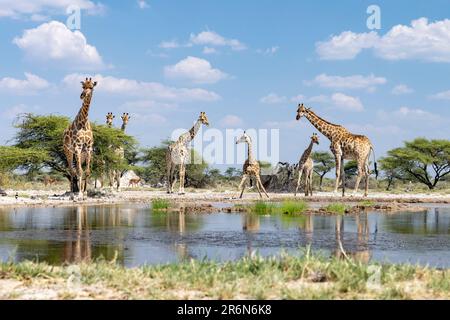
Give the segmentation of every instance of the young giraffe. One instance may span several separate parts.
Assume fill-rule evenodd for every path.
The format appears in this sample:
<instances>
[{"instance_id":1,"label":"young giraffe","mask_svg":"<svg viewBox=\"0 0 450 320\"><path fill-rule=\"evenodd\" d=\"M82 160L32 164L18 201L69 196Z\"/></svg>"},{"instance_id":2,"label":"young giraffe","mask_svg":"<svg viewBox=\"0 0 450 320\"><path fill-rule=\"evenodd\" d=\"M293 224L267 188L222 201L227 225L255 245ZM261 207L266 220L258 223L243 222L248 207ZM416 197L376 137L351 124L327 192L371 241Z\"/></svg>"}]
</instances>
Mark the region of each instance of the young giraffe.
<instances>
[{"instance_id":1,"label":"young giraffe","mask_svg":"<svg viewBox=\"0 0 450 320\"><path fill-rule=\"evenodd\" d=\"M113 171L113 181L115 181L117 190L120 190L120 182L122 173L121 170L117 169ZM121 115L122 123L121 129L124 133L130 118L129 113L123 113L122 117ZM115 152L119 159L119 161L123 161L125 157L124 148L120 147L115 150Z\"/></svg>"},{"instance_id":2,"label":"young giraffe","mask_svg":"<svg viewBox=\"0 0 450 320\"><path fill-rule=\"evenodd\" d=\"M91 169L90 167L93 150L93 134L90 122L88 118L89 109L94 88L98 83L90 78L86 78L86 80L81 82L83 90L79 98L83 100L83 104L73 122L64 132L63 146L65 155L67 159L69 172L71 177L71 192L74 193L74 180L76 177L76 181L78 190L78 197L82 198L84 193L87 191L87 183L91 173ZM82 185L83 171L82 167L83 163L86 163L85 178L84 185ZM76 169L74 169L74 159L76 163Z\"/></svg>"},{"instance_id":3,"label":"young giraffe","mask_svg":"<svg viewBox=\"0 0 450 320\"><path fill-rule=\"evenodd\" d=\"M314 133L311 138L311 141L308 147L302 155L298 164L298 179L295 191L294 196L296 196L301 182L302 175L305 174L305 181L304 186L305 196L312 196L313 171L314 165L313 161L311 157L311 153L314 145L315 144L319 145L319 139L318 135Z\"/></svg>"},{"instance_id":4,"label":"young giraffe","mask_svg":"<svg viewBox=\"0 0 450 320\"><path fill-rule=\"evenodd\" d=\"M184 194L185 174L185 166L188 162L190 158L190 151L188 147L189 143L194 139L202 124L209 126L209 123L205 112L201 112L199 118L191 129L186 133L180 136L177 141L169 145L166 153L167 179L167 193L173 193L173 189L176 182L175 171L177 163L179 166L179 175L180 179L179 194Z\"/></svg>"},{"instance_id":5,"label":"young giraffe","mask_svg":"<svg viewBox=\"0 0 450 320\"><path fill-rule=\"evenodd\" d=\"M254 159L252 151L252 142L251 137L247 135L245 131L241 138L236 141L236 144L242 143L246 143L248 146L248 157L243 166L243 176L241 182L239 186L239 190L241 190L240 197L242 199L245 188L246 182L249 178L254 177L256 180L256 186L260 196L262 199L261 188L266 195L268 199L269 197L261 181L260 174L260 166L258 162Z\"/></svg>"},{"instance_id":6,"label":"young giraffe","mask_svg":"<svg viewBox=\"0 0 450 320\"><path fill-rule=\"evenodd\" d=\"M333 124L316 115L310 108L306 108L303 104L299 104L296 119L299 120L303 117L306 117L313 126L331 141L330 149L335 157L336 169L336 178L334 191L336 194L343 170L344 163L344 159L351 159L356 160L358 169L358 175L356 181L354 192L356 194L358 190L359 184L363 175L365 176L365 191L364 196L368 195L369 176L370 172L369 165L369 160L370 152L373 151L375 171L376 176L378 176L377 165L375 161L375 155L373 146L369 139L365 136L352 134L342 126ZM345 188L345 180L343 183L343 191Z\"/></svg>"}]
</instances>

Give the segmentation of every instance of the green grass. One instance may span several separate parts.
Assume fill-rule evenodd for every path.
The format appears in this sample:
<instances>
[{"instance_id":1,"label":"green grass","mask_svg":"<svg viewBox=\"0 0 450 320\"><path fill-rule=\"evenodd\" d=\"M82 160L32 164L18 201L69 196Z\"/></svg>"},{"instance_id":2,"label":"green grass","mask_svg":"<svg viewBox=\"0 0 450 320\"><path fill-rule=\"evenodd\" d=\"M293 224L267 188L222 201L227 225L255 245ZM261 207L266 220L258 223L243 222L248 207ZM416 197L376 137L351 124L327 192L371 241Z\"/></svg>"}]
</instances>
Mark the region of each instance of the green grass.
<instances>
[{"instance_id":1,"label":"green grass","mask_svg":"<svg viewBox=\"0 0 450 320\"><path fill-rule=\"evenodd\" d=\"M333 203L326 205L324 208L326 212L336 214L345 214L346 211L348 207L346 204L342 203Z\"/></svg>"},{"instance_id":2,"label":"green grass","mask_svg":"<svg viewBox=\"0 0 450 320\"><path fill-rule=\"evenodd\" d=\"M365 200L360 202L359 201L358 206L365 207L369 207L367 208L373 207L375 206L375 202L370 200Z\"/></svg>"},{"instance_id":3,"label":"green grass","mask_svg":"<svg viewBox=\"0 0 450 320\"><path fill-rule=\"evenodd\" d=\"M252 205L248 208L250 212L263 215L278 214L300 214L305 212L308 208L308 204L303 201L284 201L281 203L275 203L260 201L258 201Z\"/></svg>"},{"instance_id":4,"label":"green grass","mask_svg":"<svg viewBox=\"0 0 450 320\"><path fill-rule=\"evenodd\" d=\"M366 264L351 260L332 258L310 253L308 250L297 255L282 254L277 257L264 258L258 255L252 255L233 262L220 263L208 260L192 260L181 263L133 268L125 268L114 263L102 260L95 262L69 266L55 267L42 263L24 262L16 264L12 262L0 263L0 281L11 279L21 281L22 285L8 292L8 297L19 298L28 290L38 292L40 288L58 290L58 296L63 299L72 299L85 289L90 293L90 297L101 298L103 290L108 290L114 299L415 299L450 298L449 284L450 274L448 270L439 270L410 265ZM79 279L80 289L72 293L66 284L74 275ZM379 280L374 287L370 280L375 269L379 274ZM89 291L88 286L96 286L95 291ZM320 274L321 283L314 282Z\"/></svg>"},{"instance_id":5,"label":"green grass","mask_svg":"<svg viewBox=\"0 0 450 320\"><path fill-rule=\"evenodd\" d=\"M164 199L153 199L152 202L152 209L156 211L161 210L167 210L170 206L170 204L168 200Z\"/></svg>"}]
</instances>

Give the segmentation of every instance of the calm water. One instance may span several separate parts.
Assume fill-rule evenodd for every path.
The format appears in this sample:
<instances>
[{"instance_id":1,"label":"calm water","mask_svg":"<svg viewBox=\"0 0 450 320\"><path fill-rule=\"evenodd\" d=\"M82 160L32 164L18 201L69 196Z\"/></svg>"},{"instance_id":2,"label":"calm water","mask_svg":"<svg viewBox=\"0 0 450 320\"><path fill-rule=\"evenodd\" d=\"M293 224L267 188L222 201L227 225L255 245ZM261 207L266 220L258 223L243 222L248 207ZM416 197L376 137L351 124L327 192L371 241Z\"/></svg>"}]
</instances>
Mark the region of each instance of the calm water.
<instances>
[{"instance_id":1,"label":"calm water","mask_svg":"<svg viewBox=\"0 0 450 320\"><path fill-rule=\"evenodd\" d=\"M117 252L117 261L126 266L174 262L192 258L208 258L222 261L240 258L255 250L264 255L275 255L283 250L296 253L300 247L311 244L313 250L320 250L329 255L340 255L339 242L348 254L364 261L370 260L419 263L442 267L450 267L450 207L431 208L423 212L388 215L372 212L347 217L319 216L303 216L299 217L226 214L196 215L153 213L148 206L130 205L98 206L89 207L0 209L0 260L13 259L17 261L28 259L46 261L52 264L96 259L101 256L111 260Z\"/></svg>"}]
</instances>

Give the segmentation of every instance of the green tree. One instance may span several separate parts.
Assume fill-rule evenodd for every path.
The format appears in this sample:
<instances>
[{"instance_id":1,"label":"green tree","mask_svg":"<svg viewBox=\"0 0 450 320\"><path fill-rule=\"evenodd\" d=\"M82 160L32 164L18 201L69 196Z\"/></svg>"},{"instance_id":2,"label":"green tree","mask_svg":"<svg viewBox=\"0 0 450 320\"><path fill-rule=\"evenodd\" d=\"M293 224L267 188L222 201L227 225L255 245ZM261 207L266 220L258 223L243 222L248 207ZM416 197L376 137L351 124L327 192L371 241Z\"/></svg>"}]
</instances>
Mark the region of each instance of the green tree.
<instances>
[{"instance_id":1,"label":"green tree","mask_svg":"<svg viewBox=\"0 0 450 320\"><path fill-rule=\"evenodd\" d=\"M383 159L383 163L389 163L390 167L396 168L404 177L426 185L431 190L435 188L439 181L450 174L450 140L430 140L423 138L418 138L410 142L405 142L405 146L401 148L397 148L389 151L388 156Z\"/></svg>"},{"instance_id":2,"label":"green tree","mask_svg":"<svg viewBox=\"0 0 450 320\"><path fill-rule=\"evenodd\" d=\"M31 114L23 114L16 122L15 126L18 130L15 139L15 147L26 150L39 150L45 153L46 157L35 158L31 161L23 162L20 166L27 171L32 170L45 168L61 174L70 181L70 175L67 169L67 161L63 149L63 133L70 123L69 118L62 116L50 115L46 116ZM104 125L98 125L92 122L92 126L94 137L94 152L92 164L92 173L93 177L99 177L104 174L107 164L113 169L122 169L126 167L127 163L119 159L115 150L120 147L124 148L125 155L132 153L136 150L137 142L133 137L127 135L119 129L109 128Z\"/></svg>"},{"instance_id":3,"label":"green tree","mask_svg":"<svg viewBox=\"0 0 450 320\"><path fill-rule=\"evenodd\" d=\"M390 191L392 186L394 185L395 180L398 180L403 181L407 179L403 171L394 157L387 157L385 158L381 158L379 161L382 169L386 178L388 185L387 183L386 191Z\"/></svg>"},{"instance_id":4,"label":"green tree","mask_svg":"<svg viewBox=\"0 0 450 320\"><path fill-rule=\"evenodd\" d=\"M317 151L318 152L313 152L311 156L314 162L314 171L319 177L320 181L319 186L319 188L322 192L323 179L327 173L331 171L335 166L335 160L334 156L330 153L329 152L325 152Z\"/></svg>"},{"instance_id":5,"label":"green tree","mask_svg":"<svg viewBox=\"0 0 450 320\"><path fill-rule=\"evenodd\" d=\"M142 155L140 159L145 166L142 173L145 180L151 184L163 183L166 179L166 154L167 148L171 141L167 140L163 140L160 146L142 150ZM208 184L208 179L207 170L210 169L208 165L195 150L191 149L191 163L186 165L186 171L185 182L187 187L203 187Z\"/></svg>"}]
</instances>

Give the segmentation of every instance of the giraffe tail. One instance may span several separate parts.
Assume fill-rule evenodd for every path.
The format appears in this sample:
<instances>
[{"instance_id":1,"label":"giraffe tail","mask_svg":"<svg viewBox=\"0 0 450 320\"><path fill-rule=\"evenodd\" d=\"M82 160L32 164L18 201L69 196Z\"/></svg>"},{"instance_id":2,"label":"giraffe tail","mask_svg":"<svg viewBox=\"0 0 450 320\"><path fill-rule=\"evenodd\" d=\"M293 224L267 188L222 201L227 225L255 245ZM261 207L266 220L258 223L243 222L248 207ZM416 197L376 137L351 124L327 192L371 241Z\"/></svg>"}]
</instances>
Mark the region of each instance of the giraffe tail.
<instances>
[{"instance_id":1,"label":"giraffe tail","mask_svg":"<svg viewBox=\"0 0 450 320\"><path fill-rule=\"evenodd\" d=\"M377 164L376 159L374 148L375 147L371 146L371 150L373 155L374 164L374 168L375 178L377 181L379 173Z\"/></svg>"}]
</instances>

